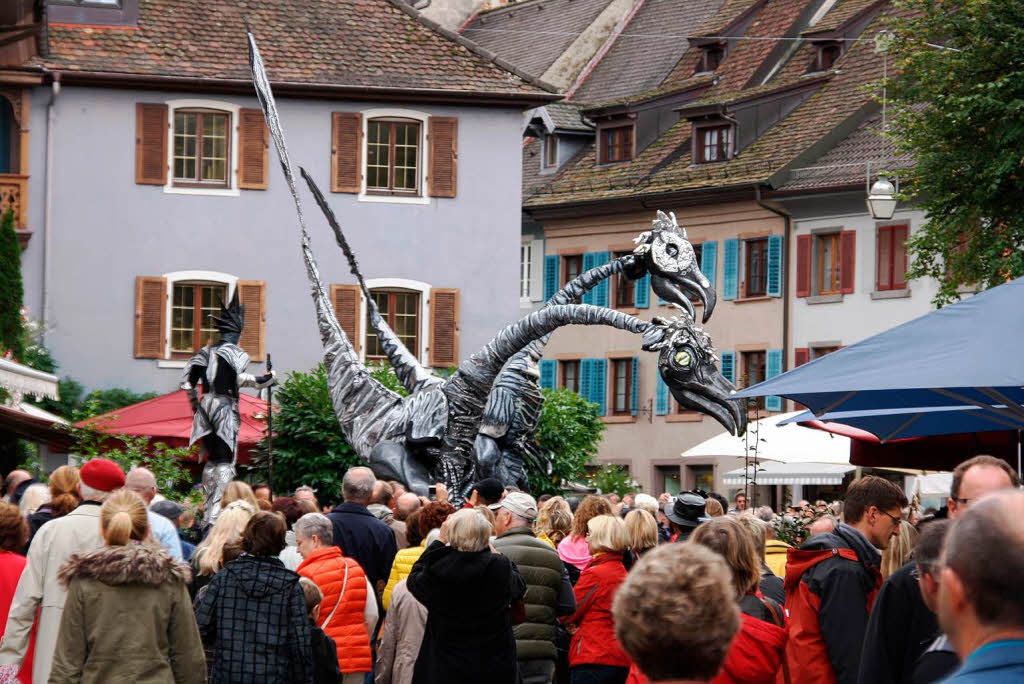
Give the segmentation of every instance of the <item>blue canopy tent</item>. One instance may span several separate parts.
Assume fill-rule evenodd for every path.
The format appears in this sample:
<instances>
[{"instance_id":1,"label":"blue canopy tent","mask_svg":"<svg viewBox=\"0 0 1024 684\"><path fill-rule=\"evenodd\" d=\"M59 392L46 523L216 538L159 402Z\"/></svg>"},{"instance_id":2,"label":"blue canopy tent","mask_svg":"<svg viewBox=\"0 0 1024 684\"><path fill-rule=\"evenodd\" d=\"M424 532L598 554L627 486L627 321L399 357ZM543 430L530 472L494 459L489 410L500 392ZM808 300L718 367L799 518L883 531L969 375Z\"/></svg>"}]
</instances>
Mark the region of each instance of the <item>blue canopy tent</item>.
<instances>
[{"instance_id":1,"label":"blue canopy tent","mask_svg":"<svg viewBox=\"0 0 1024 684\"><path fill-rule=\"evenodd\" d=\"M781 395L807 407L817 419L843 423L870 432L883 442L907 437L1024 429L1024 355L1021 351L1024 340L1024 277L925 315L736 393L738 398Z\"/></svg>"}]
</instances>

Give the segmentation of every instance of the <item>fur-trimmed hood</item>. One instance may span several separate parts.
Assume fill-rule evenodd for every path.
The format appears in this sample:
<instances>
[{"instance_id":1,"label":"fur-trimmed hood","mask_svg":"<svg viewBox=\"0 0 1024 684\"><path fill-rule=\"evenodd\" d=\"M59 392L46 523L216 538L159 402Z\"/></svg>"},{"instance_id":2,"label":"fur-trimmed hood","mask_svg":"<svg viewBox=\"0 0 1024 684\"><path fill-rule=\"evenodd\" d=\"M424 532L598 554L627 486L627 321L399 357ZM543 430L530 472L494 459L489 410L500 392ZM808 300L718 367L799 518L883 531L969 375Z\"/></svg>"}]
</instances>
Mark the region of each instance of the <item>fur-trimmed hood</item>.
<instances>
[{"instance_id":1,"label":"fur-trimmed hood","mask_svg":"<svg viewBox=\"0 0 1024 684\"><path fill-rule=\"evenodd\" d=\"M186 564L175 560L160 547L148 544L133 543L123 546L106 546L86 554L74 554L61 568L58 574L58 580L66 588L75 577L94 579L108 585L142 584L156 587L168 582L177 581L187 584L191 578L191 568Z\"/></svg>"}]
</instances>

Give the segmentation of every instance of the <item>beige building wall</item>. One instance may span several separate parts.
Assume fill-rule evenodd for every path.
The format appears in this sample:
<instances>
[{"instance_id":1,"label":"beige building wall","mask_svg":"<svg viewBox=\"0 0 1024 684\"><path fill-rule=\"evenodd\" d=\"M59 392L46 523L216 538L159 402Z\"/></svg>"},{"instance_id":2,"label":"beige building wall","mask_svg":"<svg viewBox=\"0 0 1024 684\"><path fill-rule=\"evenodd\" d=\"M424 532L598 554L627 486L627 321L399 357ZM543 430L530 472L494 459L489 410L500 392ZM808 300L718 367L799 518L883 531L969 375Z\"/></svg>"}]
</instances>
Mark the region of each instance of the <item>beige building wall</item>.
<instances>
[{"instance_id":1,"label":"beige building wall","mask_svg":"<svg viewBox=\"0 0 1024 684\"><path fill-rule=\"evenodd\" d=\"M721 483L721 475L743 464L733 459L711 459L685 464L679 454L724 430L714 419L698 414L677 414L674 400L669 415L655 415L656 355L640 350L641 338L625 331L604 327L571 326L556 331L545 351L545 359L566 360L588 358L639 357L639 408L637 416L604 416L607 427L598 460L627 466L644 491L658 493L664 490L663 476L670 471L678 473L683 490L694 486L699 467L712 467L714 490L731 495ZM685 227L693 245L712 240L719 242L714 283L720 297L715 312L705 328L711 334L717 349L737 351L737 379L742 370L738 352L783 348L783 310L785 297L762 297L729 301L722 299L722 241L731 238L746 239L785 234L784 219L751 201L679 209L676 213L679 224ZM545 253L564 255L607 250L620 251L633 248L632 239L651 226L654 210L625 214L544 221ZM621 309L643 319L674 313L659 303L652 291L650 309ZM610 405L612 377L609 370L606 394ZM740 271L740 295L744 294L742 263ZM561 371L556 382L561 386ZM703 313L698 304L697 317Z\"/></svg>"}]
</instances>

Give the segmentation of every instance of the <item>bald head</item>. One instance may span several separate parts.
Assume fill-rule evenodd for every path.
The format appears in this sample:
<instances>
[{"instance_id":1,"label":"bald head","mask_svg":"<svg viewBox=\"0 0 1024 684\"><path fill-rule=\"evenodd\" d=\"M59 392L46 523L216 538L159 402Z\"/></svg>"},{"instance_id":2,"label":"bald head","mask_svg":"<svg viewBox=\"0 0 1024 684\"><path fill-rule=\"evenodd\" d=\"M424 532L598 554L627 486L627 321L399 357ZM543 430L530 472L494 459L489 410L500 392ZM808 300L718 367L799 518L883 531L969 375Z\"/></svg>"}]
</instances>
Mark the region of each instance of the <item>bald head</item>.
<instances>
[{"instance_id":1,"label":"bald head","mask_svg":"<svg viewBox=\"0 0 1024 684\"><path fill-rule=\"evenodd\" d=\"M409 492L405 492L396 499L394 514L395 519L402 521L406 520L412 513L420 508L421 502L419 498L416 494Z\"/></svg>"},{"instance_id":2,"label":"bald head","mask_svg":"<svg viewBox=\"0 0 1024 684\"><path fill-rule=\"evenodd\" d=\"M130 470L125 479L125 487L139 495L148 505L156 495L156 479L152 472L145 468L138 467Z\"/></svg>"},{"instance_id":3,"label":"bald head","mask_svg":"<svg viewBox=\"0 0 1024 684\"><path fill-rule=\"evenodd\" d=\"M355 467L347 470L343 478L342 487L342 494L345 502L367 505L373 491L376 479L371 469L366 467Z\"/></svg>"},{"instance_id":4,"label":"bald head","mask_svg":"<svg viewBox=\"0 0 1024 684\"><path fill-rule=\"evenodd\" d=\"M4 483L5 487L5 491L7 495L12 495L20 484L25 481L31 479L32 475L24 470L18 469L10 472L5 479Z\"/></svg>"}]
</instances>

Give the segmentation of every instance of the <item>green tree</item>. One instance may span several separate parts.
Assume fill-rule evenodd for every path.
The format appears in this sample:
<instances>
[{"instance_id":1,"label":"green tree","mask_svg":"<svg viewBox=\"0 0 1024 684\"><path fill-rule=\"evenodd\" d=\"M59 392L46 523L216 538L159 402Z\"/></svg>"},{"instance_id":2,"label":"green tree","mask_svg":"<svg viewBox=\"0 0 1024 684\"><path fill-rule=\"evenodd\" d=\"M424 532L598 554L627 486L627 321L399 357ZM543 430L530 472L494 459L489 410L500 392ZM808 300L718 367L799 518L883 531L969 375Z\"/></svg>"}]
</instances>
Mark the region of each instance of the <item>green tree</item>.
<instances>
[{"instance_id":1,"label":"green tree","mask_svg":"<svg viewBox=\"0 0 1024 684\"><path fill-rule=\"evenodd\" d=\"M14 227L14 209L8 209L0 218L0 357L9 351L15 359L21 359L24 349L25 330L21 310L23 302L23 286L21 272L21 250Z\"/></svg>"},{"instance_id":2,"label":"green tree","mask_svg":"<svg viewBox=\"0 0 1024 684\"><path fill-rule=\"evenodd\" d=\"M992 287L1024 274L1024 120L1024 3L1004 0L904 0L889 53L891 77L886 102L893 115L898 149L912 154L916 165L908 172L900 171L903 195L915 197L928 218L907 244L914 259L908 275L912 278L933 277L941 283L935 302L940 305L958 299L961 286Z\"/></svg>"},{"instance_id":3,"label":"green tree","mask_svg":"<svg viewBox=\"0 0 1024 684\"><path fill-rule=\"evenodd\" d=\"M347 468L365 464L342 434L330 401L325 368L321 365L309 372L293 372L273 391L278 407L274 414L273 462L274 472L274 487L279 491L292 491L300 485L308 485L317 490L318 498L325 502L341 502L341 482ZM370 368L372 377L404 397L406 392L389 366L377 365ZM267 456L268 444L265 440L259 444L251 471L262 478L268 477L269 463Z\"/></svg>"},{"instance_id":4,"label":"green tree","mask_svg":"<svg viewBox=\"0 0 1024 684\"><path fill-rule=\"evenodd\" d=\"M638 488L636 481L632 479L627 470L620 466L606 463L588 477L589 484L603 494L615 493L621 497L636 492Z\"/></svg>"},{"instance_id":5,"label":"green tree","mask_svg":"<svg viewBox=\"0 0 1024 684\"><path fill-rule=\"evenodd\" d=\"M534 495L561 493L563 484L582 477L586 466L596 456L605 426L600 419L597 405L589 402L570 389L544 389L545 400L537 432L537 441L542 452L549 455L551 462L550 472L537 471L534 467L528 469L528 481Z\"/></svg>"}]
</instances>

